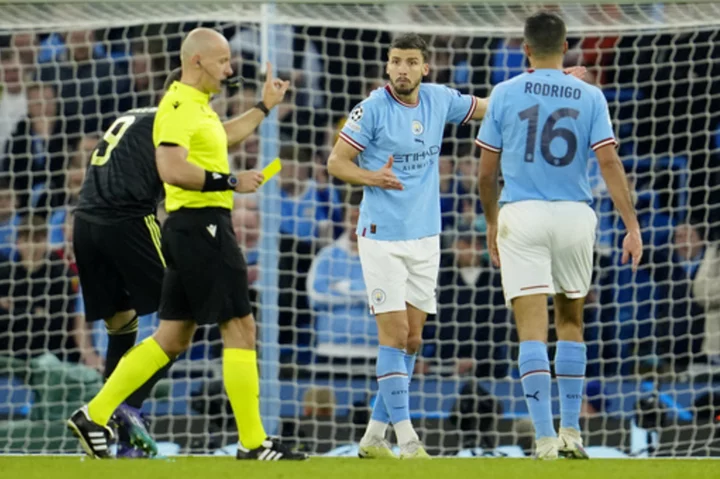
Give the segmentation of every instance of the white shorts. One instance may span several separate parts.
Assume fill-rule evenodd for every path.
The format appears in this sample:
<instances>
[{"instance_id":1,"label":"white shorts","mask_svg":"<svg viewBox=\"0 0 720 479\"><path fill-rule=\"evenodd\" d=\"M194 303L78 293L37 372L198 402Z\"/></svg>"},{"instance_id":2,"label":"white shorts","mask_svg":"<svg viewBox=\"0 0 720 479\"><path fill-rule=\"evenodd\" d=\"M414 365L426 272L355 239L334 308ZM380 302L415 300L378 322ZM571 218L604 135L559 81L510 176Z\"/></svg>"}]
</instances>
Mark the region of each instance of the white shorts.
<instances>
[{"instance_id":1,"label":"white shorts","mask_svg":"<svg viewBox=\"0 0 720 479\"><path fill-rule=\"evenodd\" d=\"M402 241L380 241L358 236L359 254L370 307L374 314L406 310L406 302L429 314L436 314L436 290L440 259L440 244L439 235L414 240Z\"/></svg>"},{"instance_id":2,"label":"white shorts","mask_svg":"<svg viewBox=\"0 0 720 479\"><path fill-rule=\"evenodd\" d=\"M597 218L593 210L586 203L572 202L523 201L504 205L499 212L498 223L498 246L500 258L502 282L506 302L510 307L512 299L522 296L538 294L562 294L571 299L582 298L587 295L592 277L592 260Z\"/></svg>"}]
</instances>

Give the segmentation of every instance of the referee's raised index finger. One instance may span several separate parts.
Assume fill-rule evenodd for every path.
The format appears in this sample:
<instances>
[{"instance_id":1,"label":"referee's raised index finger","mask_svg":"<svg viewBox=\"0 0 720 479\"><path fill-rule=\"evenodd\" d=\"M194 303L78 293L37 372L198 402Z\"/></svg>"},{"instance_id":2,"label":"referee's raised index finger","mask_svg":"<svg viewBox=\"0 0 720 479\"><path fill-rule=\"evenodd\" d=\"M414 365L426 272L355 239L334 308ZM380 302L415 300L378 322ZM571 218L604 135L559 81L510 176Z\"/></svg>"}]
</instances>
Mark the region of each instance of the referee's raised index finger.
<instances>
[{"instance_id":1,"label":"referee's raised index finger","mask_svg":"<svg viewBox=\"0 0 720 479\"><path fill-rule=\"evenodd\" d=\"M271 82L273 77L272 76L272 66L270 62L266 62L266 82Z\"/></svg>"}]
</instances>

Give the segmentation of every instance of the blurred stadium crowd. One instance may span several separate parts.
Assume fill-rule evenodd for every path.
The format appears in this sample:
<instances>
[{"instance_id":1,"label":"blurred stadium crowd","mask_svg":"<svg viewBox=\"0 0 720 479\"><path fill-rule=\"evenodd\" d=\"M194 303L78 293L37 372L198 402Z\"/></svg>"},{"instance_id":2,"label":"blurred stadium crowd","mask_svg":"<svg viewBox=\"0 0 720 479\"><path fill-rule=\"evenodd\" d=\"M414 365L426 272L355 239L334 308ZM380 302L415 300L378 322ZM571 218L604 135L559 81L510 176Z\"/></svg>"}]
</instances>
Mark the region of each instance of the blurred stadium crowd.
<instances>
[{"instance_id":1,"label":"blurred stadium crowd","mask_svg":"<svg viewBox=\"0 0 720 479\"><path fill-rule=\"evenodd\" d=\"M588 377L626 376L644 372L677 373L699 364L720 366L720 82L720 44L717 30L692 33L589 36L572 39L566 62L588 67L588 81L598 85L606 95L620 143L620 153L632 181L646 245L645 260L636 275L620 264L618 254L623 226L613 209L595 164L589 167L599 219L594 286L586 305L586 337L589 347ZM50 353L64 361L102 369L102 336L85 325L72 252L72 212L91 152L119 112L157 104L166 74L178 65L181 35L199 24L160 23L95 31L16 32L0 34L0 356L25 359ZM360 195L329 178L324 164L347 111L383 82L383 64L392 34L382 31L282 25L275 30L276 72L292 81L291 92L279 109L281 173L278 304L282 361L290 368L340 364L369 365L374 357L375 324L368 310L353 226L357 220ZM512 374L515 340L510 311L504 305L498 270L490 266L485 248L485 224L476 192L477 156L471 143L478 124L448 128L440 160L443 224L443 258L438 291L439 313L428 321L418 375L468 375L480 378L504 378ZM433 35L430 81L447 84L462 91L485 97L497 83L521 73L526 68L519 38L449 35ZM255 103L259 81L260 38L257 24L212 24L229 39L243 84L214 98L213 107L222 118L242 113ZM256 196L237 196L233 216L236 235L249 261L251 282L257 284L260 224L263 220ZM259 167L259 138L255 135L229 153L233 170ZM188 359L216 357L220 342L215 329L201 329Z\"/></svg>"}]
</instances>

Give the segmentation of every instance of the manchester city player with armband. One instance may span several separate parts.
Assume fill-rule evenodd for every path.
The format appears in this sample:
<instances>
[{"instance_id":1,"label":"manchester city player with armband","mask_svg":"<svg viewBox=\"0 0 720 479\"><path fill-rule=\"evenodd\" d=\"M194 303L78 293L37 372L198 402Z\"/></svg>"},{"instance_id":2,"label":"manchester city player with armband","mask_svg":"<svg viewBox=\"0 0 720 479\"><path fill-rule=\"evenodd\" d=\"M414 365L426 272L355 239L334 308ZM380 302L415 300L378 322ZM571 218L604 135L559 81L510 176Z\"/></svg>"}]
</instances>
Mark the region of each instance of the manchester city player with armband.
<instances>
[{"instance_id":1,"label":"manchester city player with armband","mask_svg":"<svg viewBox=\"0 0 720 479\"><path fill-rule=\"evenodd\" d=\"M525 50L533 70L495 86L476 143L482 149L479 170L479 191L488 227L488 244L494 265L500 266L505 299L514 311L520 343L519 368L527 406L535 428L537 459L554 459L561 455L573 458L587 458L581 439L579 422L586 362L586 348L583 342L583 305L591 282L593 249L597 219L589 204L592 200L587 171L589 151L594 150L611 197L627 228L623 246L623 264L631 258L634 270L642 258L642 243L639 226L623 168L615 150L616 143L605 98L599 89L569 76L562 72L563 58L568 46L564 21L555 14L541 12L529 17L524 26ZM561 423L558 437L555 432L551 407L551 375L546 344L548 327L547 295L554 295L554 318L558 339L555 358L555 369L560 395ZM497 189L498 166L502 172L504 186L498 202Z\"/></svg>"}]
</instances>

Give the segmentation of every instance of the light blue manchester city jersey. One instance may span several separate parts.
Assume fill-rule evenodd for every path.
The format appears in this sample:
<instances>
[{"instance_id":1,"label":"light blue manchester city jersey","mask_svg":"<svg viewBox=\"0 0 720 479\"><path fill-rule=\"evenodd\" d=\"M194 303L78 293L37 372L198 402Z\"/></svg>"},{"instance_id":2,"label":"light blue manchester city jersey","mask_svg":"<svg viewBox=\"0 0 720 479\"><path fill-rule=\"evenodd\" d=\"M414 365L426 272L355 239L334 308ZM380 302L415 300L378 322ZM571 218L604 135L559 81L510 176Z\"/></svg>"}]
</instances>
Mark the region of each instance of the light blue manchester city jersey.
<instances>
[{"instance_id":1,"label":"light blue manchester city jersey","mask_svg":"<svg viewBox=\"0 0 720 479\"><path fill-rule=\"evenodd\" d=\"M441 230L439 179L439 158L445 125L449 123L464 123L471 119L476 106L475 98L444 86L422 83L420 87L418 104L412 105L400 101L388 86L375 90L351 112L340 134L341 138L360 151L359 166L369 170L378 170L386 164L390 156L394 157L393 171L404 187L403 191L387 190L376 187L365 187L358 226L357 234L374 239L395 241L416 239L439 234Z\"/></svg>"},{"instance_id":2,"label":"light blue manchester city jersey","mask_svg":"<svg viewBox=\"0 0 720 479\"><path fill-rule=\"evenodd\" d=\"M488 109L475 142L482 148L501 153L501 169L504 184L499 203L505 203L529 200L590 202L592 199L588 176L588 159L590 151L616 142L605 98L599 89L561 71L552 69L529 70L529 72L497 85L491 95Z\"/></svg>"}]
</instances>

